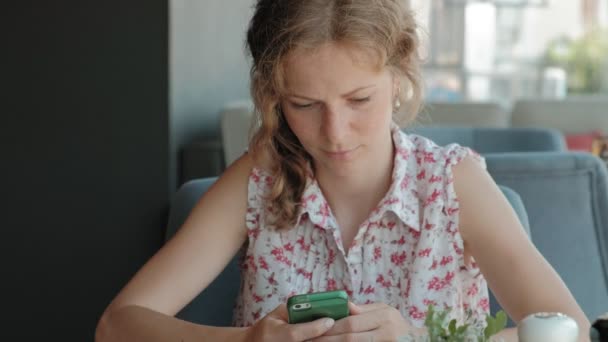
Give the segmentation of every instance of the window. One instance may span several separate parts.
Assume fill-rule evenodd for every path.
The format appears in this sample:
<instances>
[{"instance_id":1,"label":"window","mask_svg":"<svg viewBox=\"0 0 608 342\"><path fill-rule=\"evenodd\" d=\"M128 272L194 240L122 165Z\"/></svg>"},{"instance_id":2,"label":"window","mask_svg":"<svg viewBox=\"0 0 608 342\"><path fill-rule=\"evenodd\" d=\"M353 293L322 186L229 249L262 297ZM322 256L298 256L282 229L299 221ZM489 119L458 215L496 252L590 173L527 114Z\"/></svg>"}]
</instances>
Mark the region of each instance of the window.
<instances>
[{"instance_id":1,"label":"window","mask_svg":"<svg viewBox=\"0 0 608 342\"><path fill-rule=\"evenodd\" d=\"M424 53L426 61L423 72L427 89L427 98L432 101L493 101L508 106L514 99L530 96L538 97L561 98L565 96L601 94L608 95L608 0L584 0L568 1L546 0L496 0L492 1L454 0L413 0L412 5L427 37Z\"/></svg>"}]
</instances>

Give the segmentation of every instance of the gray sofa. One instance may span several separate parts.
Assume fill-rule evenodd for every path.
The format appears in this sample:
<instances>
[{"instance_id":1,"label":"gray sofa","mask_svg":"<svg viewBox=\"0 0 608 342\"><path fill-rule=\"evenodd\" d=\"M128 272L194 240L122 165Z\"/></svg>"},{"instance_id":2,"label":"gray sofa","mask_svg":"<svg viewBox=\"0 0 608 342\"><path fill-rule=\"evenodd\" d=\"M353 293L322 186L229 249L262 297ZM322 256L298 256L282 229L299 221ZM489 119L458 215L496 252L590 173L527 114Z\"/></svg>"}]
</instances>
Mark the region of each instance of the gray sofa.
<instances>
[{"instance_id":1,"label":"gray sofa","mask_svg":"<svg viewBox=\"0 0 608 342\"><path fill-rule=\"evenodd\" d=\"M506 153L485 155L489 172L499 184L503 185L503 191L513 206L525 227L529 230L533 242L554 267L571 290L588 317L593 318L608 310L608 175L604 163L590 154L567 152L540 152L536 153ZM237 255L212 284L179 313L178 317L189 321L218 326L230 325L234 300L239 289L240 279ZM166 237L170 238L181 225L196 202L215 178L193 180L183 185L172 201ZM492 310L496 311L499 305L492 299Z\"/></svg>"},{"instance_id":2,"label":"gray sofa","mask_svg":"<svg viewBox=\"0 0 608 342\"><path fill-rule=\"evenodd\" d=\"M536 99L521 99L515 102L512 109L503 108L497 102L427 102L412 125L430 127L456 127L497 128L507 129L511 127L534 128L547 128L556 130L563 134L586 133L598 131L608 135L608 97L569 97L562 100ZM247 144L247 140L253 119L253 105L250 100L245 99L226 104L219 114L221 125L221 136L225 162L229 164L241 155Z\"/></svg>"},{"instance_id":3,"label":"gray sofa","mask_svg":"<svg viewBox=\"0 0 608 342\"><path fill-rule=\"evenodd\" d=\"M534 98L518 99L509 111L493 102L435 102L427 103L423 111L419 116L417 121L426 126L497 127L503 128L510 127L528 127L551 128L556 129L565 134L580 133L586 133L597 130L608 135L608 96L586 96L570 96L561 100Z\"/></svg>"}]
</instances>

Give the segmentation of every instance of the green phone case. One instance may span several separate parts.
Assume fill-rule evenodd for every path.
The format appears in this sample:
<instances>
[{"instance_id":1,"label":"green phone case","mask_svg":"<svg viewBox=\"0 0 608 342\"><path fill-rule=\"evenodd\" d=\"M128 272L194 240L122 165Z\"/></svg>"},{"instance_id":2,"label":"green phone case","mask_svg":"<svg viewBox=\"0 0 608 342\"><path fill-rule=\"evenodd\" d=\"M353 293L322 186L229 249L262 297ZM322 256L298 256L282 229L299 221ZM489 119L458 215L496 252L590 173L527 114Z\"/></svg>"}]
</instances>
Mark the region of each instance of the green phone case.
<instances>
[{"instance_id":1,"label":"green phone case","mask_svg":"<svg viewBox=\"0 0 608 342\"><path fill-rule=\"evenodd\" d=\"M289 323L298 323L309 322L320 318L327 317L337 320L349 316L348 301L348 294L343 290L336 291L331 291L297 295L293 296L288 299L287 304Z\"/></svg>"}]
</instances>

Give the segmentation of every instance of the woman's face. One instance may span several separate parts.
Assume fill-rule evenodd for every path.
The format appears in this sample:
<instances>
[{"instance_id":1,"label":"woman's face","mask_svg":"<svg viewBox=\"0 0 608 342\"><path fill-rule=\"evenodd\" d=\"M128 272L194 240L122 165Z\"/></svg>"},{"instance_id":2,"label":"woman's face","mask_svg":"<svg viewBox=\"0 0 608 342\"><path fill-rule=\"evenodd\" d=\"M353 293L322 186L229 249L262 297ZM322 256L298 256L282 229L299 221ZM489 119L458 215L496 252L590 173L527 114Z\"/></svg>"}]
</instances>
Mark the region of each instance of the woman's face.
<instances>
[{"instance_id":1,"label":"woman's face","mask_svg":"<svg viewBox=\"0 0 608 342\"><path fill-rule=\"evenodd\" d=\"M300 49L288 56L285 65L286 94L281 100L281 105L286 121L305 149L312 156L317 173L321 170L339 175L347 175L354 167L358 169L368 167L390 153L392 144L390 129L396 85L390 72L385 68L378 70L376 60L363 51L334 43L329 43L311 52L304 52Z\"/></svg>"}]
</instances>

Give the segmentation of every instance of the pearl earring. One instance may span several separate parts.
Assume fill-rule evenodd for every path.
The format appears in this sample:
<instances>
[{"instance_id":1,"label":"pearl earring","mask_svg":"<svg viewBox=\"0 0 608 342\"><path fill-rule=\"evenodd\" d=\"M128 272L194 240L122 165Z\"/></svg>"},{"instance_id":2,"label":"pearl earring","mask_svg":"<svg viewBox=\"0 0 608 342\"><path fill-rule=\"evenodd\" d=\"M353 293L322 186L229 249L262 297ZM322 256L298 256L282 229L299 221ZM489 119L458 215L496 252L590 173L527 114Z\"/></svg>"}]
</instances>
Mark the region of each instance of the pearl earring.
<instances>
[{"instance_id":1,"label":"pearl earring","mask_svg":"<svg viewBox=\"0 0 608 342\"><path fill-rule=\"evenodd\" d=\"M401 103L398 97L395 100L394 105L393 112L397 112L400 108L401 107Z\"/></svg>"}]
</instances>

